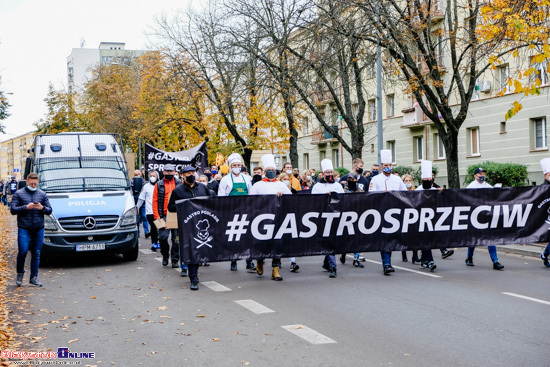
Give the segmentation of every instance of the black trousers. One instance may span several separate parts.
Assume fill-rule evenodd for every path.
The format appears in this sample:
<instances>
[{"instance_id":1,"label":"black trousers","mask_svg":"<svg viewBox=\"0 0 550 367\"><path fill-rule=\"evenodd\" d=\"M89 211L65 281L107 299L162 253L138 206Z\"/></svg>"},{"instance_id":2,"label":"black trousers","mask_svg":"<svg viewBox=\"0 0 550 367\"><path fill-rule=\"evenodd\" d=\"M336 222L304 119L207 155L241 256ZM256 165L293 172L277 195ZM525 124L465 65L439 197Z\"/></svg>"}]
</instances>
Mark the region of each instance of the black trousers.
<instances>
[{"instance_id":1,"label":"black trousers","mask_svg":"<svg viewBox=\"0 0 550 367\"><path fill-rule=\"evenodd\" d=\"M159 243L158 242L158 232L157 228L154 223L154 215L152 214L148 214L150 215L146 215L147 219L148 222L150 226L151 242L153 244Z\"/></svg>"},{"instance_id":2,"label":"black trousers","mask_svg":"<svg viewBox=\"0 0 550 367\"><path fill-rule=\"evenodd\" d=\"M180 258L179 255L179 245L177 241L177 229L160 229L159 232L160 251L163 257L169 256L172 262L178 262ZM171 235L171 241L172 245L170 249L168 239Z\"/></svg>"}]
</instances>

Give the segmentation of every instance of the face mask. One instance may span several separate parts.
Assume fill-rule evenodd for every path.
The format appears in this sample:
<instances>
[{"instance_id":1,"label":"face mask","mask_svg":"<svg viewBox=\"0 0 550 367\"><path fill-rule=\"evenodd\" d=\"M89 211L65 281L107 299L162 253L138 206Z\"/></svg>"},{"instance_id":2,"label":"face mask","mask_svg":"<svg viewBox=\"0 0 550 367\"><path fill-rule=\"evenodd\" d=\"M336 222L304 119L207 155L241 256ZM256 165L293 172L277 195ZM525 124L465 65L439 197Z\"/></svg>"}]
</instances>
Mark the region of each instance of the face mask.
<instances>
[{"instance_id":1,"label":"face mask","mask_svg":"<svg viewBox=\"0 0 550 367\"><path fill-rule=\"evenodd\" d=\"M290 182L291 181L287 180L282 181L284 182L286 186L290 186Z\"/></svg>"},{"instance_id":2,"label":"face mask","mask_svg":"<svg viewBox=\"0 0 550 367\"><path fill-rule=\"evenodd\" d=\"M269 179L275 179L276 176L276 172L272 170L267 170L265 173L266 177Z\"/></svg>"},{"instance_id":3,"label":"face mask","mask_svg":"<svg viewBox=\"0 0 550 367\"><path fill-rule=\"evenodd\" d=\"M363 168L357 168L356 171L360 176L363 172Z\"/></svg>"},{"instance_id":4,"label":"face mask","mask_svg":"<svg viewBox=\"0 0 550 367\"><path fill-rule=\"evenodd\" d=\"M174 175L164 175L164 178L170 181L171 180L174 178Z\"/></svg>"},{"instance_id":5,"label":"face mask","mask_svg":"<svg viewBox=\"0 0 550 367\"><path fill-rule=\"evenodd\" d=\"M485 176L479 176L479 180L481 183L485 182L486 178Z\"/></svg>"},{"instance_id":6,"label":"face mask","mask_svg":"<svg viewBox=\"0 0 550 367\"><path fill-rule=\"evenodd\" d=\"M295 173L293 174L295 178L298 178L299 176L299 174L297 173Z\"/></svg>"},{"instance_id":7,"label":"face mask","mask_svg":"<svg viewBox=\"0 0 550 367\"><path fill-rule=\"evenodd\" d=\"M34 187L34 188L27 185L27 189L33 192L36 191L37 191L37 187Z\"/></svg>"},{"instance_id":8,"label":"face mask","mask_svg":"<svg viewBox=\"0 0 550 367\"><path fill-rule=\"evenodd\" d=\"M428 180L429 181L424 180L423 179L422 184L423 189L428 190L432 188L432 181Z\"/></svg>"},{"instance_id":9,"label":"face mask","mask_svg":"<svg viewBox=\"0 0 550 367\"><path fill-rule=\"evenodd\" d=\"M204 184L202 185L207 186L207 183L205 182L200 182L200 184Z\"/></svg>"},{"instance_id":10,"label":"face mask","mask_svg":"<svg viewBox=\"0 0 550 367\"><path fill-rule=\"evenodd\" d=\"M412 187L412 183L408 182L409 183L405 183L406 188L411 188Z\"/></svg>"},{"instance_id":11,"label":"face mask","mask_svg":"<svg viewBox=\"0 0 550 367\"><path fill-rule=\"evenodd\" d=\"M385 167L383 170L383 172L388 174L392 172L392 167Z\"/></svg>"},{"instance_id":12,"label":"face mask","mask_svg":"<svg viewBox=\"0 0 550 367\"><path fill-rule=\"evenodd\" d=\"M196 178L195 177L194 175L190 175L185 178L185 181L190 184L193 184L194 183Z\"/></svg>"},{"instance_id":13,"label":"face mask","mask_svg":"<svg viewBox=\"0 0 550 367\"><path fill-rule=\"evenodd\" d=\"M257 174L252 177L253 182L258 182L262 180L262 176Z\"/></svg>"},{"instance_id":14,"label":"face mask","mask_svg":"<svg viewBox=\"0 0 550 367\"><path fill-rule=\"evenodd\" d=\"M353 191L356 189L357 185L357 181L348 181L348 188Z\"/></svg>"},{"instance_id":15,"label":"face mask","mask_svg":"<svg viewBox=\"0 0 550 367\"><path fill-rule=\"evenodd\" d=\"M292 170L286 170L285 173L288 173L286 174L290 175L292 174Z\"/></svg>"},{"instance_id":16,"label":"face mask","mask_svg":"<svg viewBox=\"0 0 550 367\"><path fill-rule=\"evenodd\" d=\"M211 173L206 173L205 175L208 179L209 181L211 179L212 175Z\"/></svg>"},{"instance_id":17,"label":"face mask","mask_svg":"<svg viewBox=\"0 0 550 367\"><path fill-rule=\"evenodd\" d=\"M306 176L306 181L311 181L312 177L313 176Z\"/></svg>"},{"instance_id":18,"label":"face mask","mask_svg":"<svg viewBox=\"0 0 550 367\"><path fill-rule=\"evenodd\" d=\"M151 184L154 184L157 180L157 178L155 177L150 177L150 178L149 180Z\"/></svg>"},{"instance_id":19,"label":"face mask","mask_svg":"<svg viewBox=\"0 0 550 367\"><path fill-rule=\"evenodd\" d=\"M213 175L215 175L219 172L217 170L213 170L211 171Z\"/></svg>"},{"instance_id":20,"label":"face mask","mask_svg":"<svg viewBox=\"0 0 550 367\"><path fill-rule=\"evenodd\" d=\"M239 175L241 171L241 167L233 167L232 170L233 174L238 175Z\"/></svg>"},{"instance_id":21,"label":"face mask","mask_svg":"<svg viewBox=\"0 0 550 367\"><path fill-rule=\"evenodd\" d=\"M334 175L325 175L325 177L324 177L326 182L328 183L332 183L336 182L334 180Z\"/></svg>"},{"instance_id":22,"label":"face mask","mask_svg":"<svg viewBox=\"0 0 550 367\"><path fill-rule=\"evenodd\" d=\"M371 172L372 176L375 176L379 174L379 171L377 170L372 170Z\"/></svg>"}]
</instances>

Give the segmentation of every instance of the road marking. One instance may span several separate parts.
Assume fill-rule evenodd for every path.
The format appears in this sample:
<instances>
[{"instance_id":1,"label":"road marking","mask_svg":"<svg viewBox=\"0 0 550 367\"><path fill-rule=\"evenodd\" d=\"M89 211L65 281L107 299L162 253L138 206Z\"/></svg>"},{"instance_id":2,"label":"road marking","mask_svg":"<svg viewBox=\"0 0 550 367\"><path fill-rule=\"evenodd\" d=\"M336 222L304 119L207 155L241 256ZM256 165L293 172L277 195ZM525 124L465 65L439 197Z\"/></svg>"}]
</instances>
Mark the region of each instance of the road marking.
<instances>
[{"instance_id":1,"label":"road marking","mask_svg":"<svg viewBox=\"0 0 550 367\"><path fill-rule=\"evenodd\" d=\"M172 268L174 270L178 272L179 274L181 271L181 267L179 266L176 268ZM160 257L156 257L155 260L159 260L157 261L162 262L162 258ZM165 267L170 267L171 269L171 264L170 263Z\"/></svg>"},{"instance_id":2,"label":"road marking","mask_svg":"<svg viewBox=\"0 0 550 367\"><path fill-rule=\"evenodd\" d=\"M144 254L148 255L149 254L157 254L157 252L154 252L150 250L144 250L140 249L139 251Z\"/></svg>"},{"instance_id":3,"label":"road marking","mask_svg":"<svg viewBox=\"0 0 550 367\"><path fill-rule=\"evenodd\" d=\"M222 285L223 284L218 283L214 281L208 281L204 282L201 282L201 284L209 288L214 291L219 292L231 291L231 289Z\"/></svg>"},{"instance_id":4,"label":"road marking","mask_svg":"<svg viewBox=\"0 0 550 367\"><path fill-rule=\"evenodd\" d=\"M414 270L398 266L392 265L393 268L407 271L435 278L441 278L441 276L431 273L427 272L429 270L426 270L426 272ZM382 262L366 259L367 262L369 262L382 265Z\"/></svg>"},{"instance_id":5,"label":"road marking","mask_svg":"<svg viewBox=\"0 0 550 367\"><path fill-rule=\"evenodd\" d=\"M506 292L502 292L502 294L511 296L524 299L531 301L540 303L548 305L550 305L550 302L538 299L513 293Z\"/></svg>"},{"instance_id":6,"label":"road marking","mask_svg":"<svg viewBox=\"0 0 550 367\"><path fill-rule=\"evenodd\" d=\"M240 305L257 314L268 313L276 312L250 299L245 299L247 300L239 300L233 301Z\"/></svg>"},{"instance_id":7,"label":"road marking","mask_svg":"<svg viewBox=\"0 0 550 367\"><path fill-rule=\"evenodd\" d=\"M336 341L306 326L299 324L295 324L297 325L292 325L280 326L284 329L294 334L312 344L317 345L322 344L337 343Z\"/></svg>"}]
</instances>

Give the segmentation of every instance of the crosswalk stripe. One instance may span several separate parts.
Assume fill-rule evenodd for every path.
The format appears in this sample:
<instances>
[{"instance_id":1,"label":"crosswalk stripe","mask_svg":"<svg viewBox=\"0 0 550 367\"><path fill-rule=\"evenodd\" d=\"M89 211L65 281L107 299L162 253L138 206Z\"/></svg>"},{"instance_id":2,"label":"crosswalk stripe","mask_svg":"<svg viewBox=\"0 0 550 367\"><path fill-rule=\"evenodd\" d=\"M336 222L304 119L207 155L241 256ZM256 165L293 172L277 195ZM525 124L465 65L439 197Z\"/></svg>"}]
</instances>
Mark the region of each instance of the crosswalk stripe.
<instances>
[{"instance_id":1,"label":"crosswalk stripe","mask_svg":"<svg viewBox=\"0 0 550 367\"><path fill-rule=\"evenodd\" d=\"M218 292L222 292L231 291L231 289L227 287L226 287L219 283L214 281L207 281L205 282L201 282L201 284L205 286L214 291Z\"/></svg>"},{"instance_id":2,"label":"crosswalk stripe","mask_svg":"<svg viewBox=\"0 0 550 367\"><path fill-rule=\"evenodd\" d=\"M280 326L284 329L294 334L312 344L317 345L322 344L337 343L336 341L308 327L301 324L297 324L293 325Z\"/></svg>"},{"instance_id":3,"label":"crosswalk stripe","mask_svg":"<svg viewBox=\"0 0 550 367\"><path fill-rule=\"evenodd\" d=\"M240 305L257 314L267 313L276 312L264 306L257 302L250 299L245 299L247 300L239 300L233 301Z\"/></svg>"}]
</instances>

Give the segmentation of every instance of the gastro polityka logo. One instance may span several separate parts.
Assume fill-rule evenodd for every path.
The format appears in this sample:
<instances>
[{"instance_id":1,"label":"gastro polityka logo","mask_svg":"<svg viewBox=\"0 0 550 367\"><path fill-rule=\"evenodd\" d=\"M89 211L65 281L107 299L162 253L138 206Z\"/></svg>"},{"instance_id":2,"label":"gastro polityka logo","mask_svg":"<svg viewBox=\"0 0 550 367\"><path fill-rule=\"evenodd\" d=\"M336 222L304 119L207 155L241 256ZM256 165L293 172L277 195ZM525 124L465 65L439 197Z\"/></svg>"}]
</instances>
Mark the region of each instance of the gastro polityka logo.
<instances>
[{"instance_id":1,"label":"gastro polityka logo","mask_svg":"<svg viewBox=\"0 0 550 367\"><path fill-rule=\"evenodd\" d=\"M92 217L86 217L83 222L84 227L87 229L91 229L95 228L96 224L96 222L94 218Z\"/></svg>"},{"instance_id":2,"label":"gastro polityka logo","mask_svg":"<svg viewBox=\"0 0 550 367\"><path fill-rule=\"evenodd\" d=\"M207 218L203 220L201 220L195 225L198 230L197 236L193 239L199 243L199 246L197 246L197 249L205 245L211 248L213 247L208 243L213 240L213 236L209 235L208 229L210 228L210 224Z\"/></svg>"}]
</instances>

